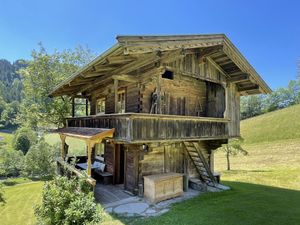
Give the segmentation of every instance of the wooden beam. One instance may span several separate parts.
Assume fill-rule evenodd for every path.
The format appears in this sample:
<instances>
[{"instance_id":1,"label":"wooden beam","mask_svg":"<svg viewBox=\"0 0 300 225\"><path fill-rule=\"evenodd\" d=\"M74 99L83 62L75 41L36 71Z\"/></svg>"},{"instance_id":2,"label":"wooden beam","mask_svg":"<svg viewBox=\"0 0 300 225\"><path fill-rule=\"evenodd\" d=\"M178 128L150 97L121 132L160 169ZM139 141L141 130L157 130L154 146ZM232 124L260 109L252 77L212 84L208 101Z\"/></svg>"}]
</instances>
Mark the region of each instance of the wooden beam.
<instances>
[{"instance_id":1,"label":"wooden beam","mask_svg":"<svg viewBox=\"0 0 300 225\"><path fill-rule=\"evenodd\" d=\"M118 69L111 71L111 74L127 74L139 68L150 64L158 61L160 58L159 53L158 55L156 51L155 53L151 53L144 55L146 56L141 57L135 61L134 61L123 66L118 68Z\"/></svg>"},{"instance_id":2,"label":"wooden beam","mask_svg":"<svg viewBox=\"0 0 300 225\"><path fill-rule=\"evenodd\" d=\"M249 75L245 73L246 74L242 74L234 76L233 76L227 79L227 82L234 83L238 83L246 81L250 80L249 79Z\"/></svg>"},{"instance_id":3,"label":"wooden beam","mask_svg":"<svg viewBox=\"0 0 300 225\"><path fill-rule=\"evenodd\" d=\"M86 105L85 103L86 109L85 108L86 111L86 116L88 116L88 99L86 99Z\"/></svg>"},{"instance_id":4,"label":"wooden beam","mask_svg":"<svg viewBox=\"0 0 300 225\"><path fill-rule=\"evenodd\" d=\"M219 72L226 77L229 77L227 73L212 59L213 58L207 57L206 58Z\"/></svg>"},{"instance_id":5,"label":"wooden beam","mask_svg":"<svg viewBox=\"0 0 300 225\"><path fill-rule=\"evenodd\" d=\"M114 112L117 113L118 111L118 80L115 79L114 82Z\"/></svg>"},{"instance_id":6,"label":"wooden beam","mask_svg":"<svg viewBox=\"0 0 300 225\"><path fill-rule=\"evenodd\" d=\"M259 90L259 86L260 85L254 84L250 86L238 87L238 91L241 92L253 90Z\"/></svg>"},{"instance_id":7,"label":"wooden beam","mask_svg":"<svg viewBox=\"0 0 300 225\"><path fill-rule=\"evenodd\" d=\"M137 58L128 56L121 55L119 56L111 56L106 59L106 62L109 64L117 64L128 63L133 61Z\"/></svg>"},{"instance_id":8,"label":"wooden beam","mask_svg":"<svg viewBox=\"0 0 300 225\"><path fill-rule=\"evenodd\" d=\"M125 75L114 75L111 77L115 80L124 81L135 83L139 81L139 79L135 76L131 75L127 75L123 74Z\"/></svg>"},{"instance_id":9,"label":"wooden beam","mask_svg":"<svg viewBox=\"0 0 300 225\"><path fill-rule=\"evenodd\" d=\"M72 117L75 117L75 99L73 96L72 101Z\"/></svg>"},{"instance_id":10,"label":"wooden beam","mask_svg":"<svg viewBox=\"0 0 300 225\"><path fill-rule=\"evenodd\" d=\"M100 85L107 82L107 81L112 80L111 76L110 75L106 75L102 77L102 79L96 82L90 83L84 86L76 92L79 93L77 92L81 92L81 93L90 89L97 86L98 85Z\"/></svg>"}]
</instances>

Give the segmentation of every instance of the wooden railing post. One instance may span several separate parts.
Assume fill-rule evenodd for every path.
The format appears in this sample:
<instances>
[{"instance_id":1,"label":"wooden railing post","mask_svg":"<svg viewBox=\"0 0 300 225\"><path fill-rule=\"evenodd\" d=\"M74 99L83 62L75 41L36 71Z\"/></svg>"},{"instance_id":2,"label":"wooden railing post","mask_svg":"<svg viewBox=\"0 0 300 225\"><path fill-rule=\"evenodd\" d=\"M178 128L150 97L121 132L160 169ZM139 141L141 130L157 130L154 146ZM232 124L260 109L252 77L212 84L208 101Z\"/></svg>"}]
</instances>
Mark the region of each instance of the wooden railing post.
<instances>
[{"instance_id":1,"label":"wooden railing post","mask_svg":"<svg viewBox=\"0 0 300 225\"><path fill-rule=\"evenodd\" d=\"M66 155L65 148L65 143L66 135L62 134L58 134L60 135L61 143L61 156L64 161Z\"/></svg>"}]
</instances>

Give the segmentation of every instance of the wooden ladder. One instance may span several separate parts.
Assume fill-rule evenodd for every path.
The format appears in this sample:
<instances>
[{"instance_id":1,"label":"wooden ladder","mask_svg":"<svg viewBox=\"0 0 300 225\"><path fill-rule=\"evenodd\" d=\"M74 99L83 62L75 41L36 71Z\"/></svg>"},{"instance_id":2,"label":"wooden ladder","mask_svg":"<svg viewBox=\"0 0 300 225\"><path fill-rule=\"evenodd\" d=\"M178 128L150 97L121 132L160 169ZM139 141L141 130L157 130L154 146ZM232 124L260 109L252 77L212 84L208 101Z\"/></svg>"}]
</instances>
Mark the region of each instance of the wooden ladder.
<instances>
[{"instance_id":1,"label":"wooden ladder","mask_svg":"<svg viewBox=\"0 0 300 225\"><path fill-rule=\"evenodd\" d=\"M206 160L203 154L199 145L199 143L194 141L195 142L183 142L183 145L196 169L199 175L201 181L208 185L209 186L213 186L214 188L217 184L216 180L212 172L211 171L207 161Z\"/></svg>"}]
</instances>

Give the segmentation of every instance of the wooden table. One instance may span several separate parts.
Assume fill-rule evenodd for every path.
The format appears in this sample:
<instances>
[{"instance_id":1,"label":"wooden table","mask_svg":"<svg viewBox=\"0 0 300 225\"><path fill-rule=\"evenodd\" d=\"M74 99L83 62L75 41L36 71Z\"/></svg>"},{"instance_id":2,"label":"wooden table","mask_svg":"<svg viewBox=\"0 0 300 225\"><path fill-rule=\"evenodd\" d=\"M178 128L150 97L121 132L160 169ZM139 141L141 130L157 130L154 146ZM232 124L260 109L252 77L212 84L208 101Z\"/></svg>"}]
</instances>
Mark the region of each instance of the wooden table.
<instances>
[{"instance_id":1,"label":"wooden table","mask_svg":"<svg viewBox=\"0 0 300 225\"><path fill-rule=\"evenodd\" d=\"M150 202L155 203L168 199L172 198L177 197L183 194L183 175L178 173L161 173L163 174L158 174L154 175L144 176L144 197L150 201Z\"/></svg>"}]
</instances>

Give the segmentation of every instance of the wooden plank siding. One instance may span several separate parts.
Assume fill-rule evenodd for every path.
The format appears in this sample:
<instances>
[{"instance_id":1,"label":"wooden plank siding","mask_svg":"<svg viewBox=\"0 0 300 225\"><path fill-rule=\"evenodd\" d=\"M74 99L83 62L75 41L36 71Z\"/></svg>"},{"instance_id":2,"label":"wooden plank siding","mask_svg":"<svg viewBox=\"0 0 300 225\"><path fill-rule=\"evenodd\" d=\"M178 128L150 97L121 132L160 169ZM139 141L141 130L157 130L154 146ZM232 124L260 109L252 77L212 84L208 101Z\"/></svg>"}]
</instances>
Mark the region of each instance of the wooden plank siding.
<instances>
[{"instance_id":1,"label":"wooden plank siding","mask_svg":"<svg viewBox=\"0 0 300 225\"><path fill-rule=\"evenodd\" d=\"M154 114L128 113L122 114L100 115L95 116L71 118L67 119L67 127L83 127L106 128L115 128L115 131L113 139L117 142L138 143L153 141L188 140L213 139L223 139L228 137L228 120L220 118L192 117L188 116L160 115Z\"/></svg>"}]
</instances>

